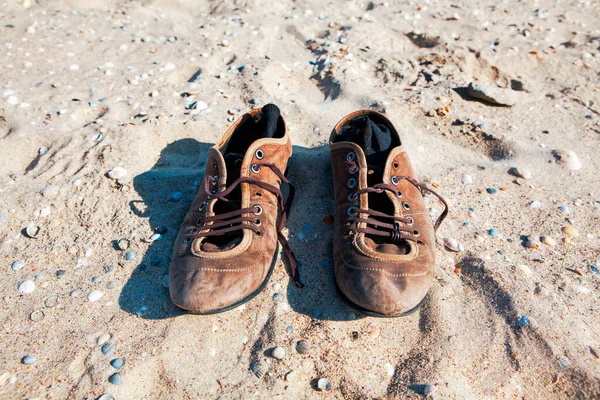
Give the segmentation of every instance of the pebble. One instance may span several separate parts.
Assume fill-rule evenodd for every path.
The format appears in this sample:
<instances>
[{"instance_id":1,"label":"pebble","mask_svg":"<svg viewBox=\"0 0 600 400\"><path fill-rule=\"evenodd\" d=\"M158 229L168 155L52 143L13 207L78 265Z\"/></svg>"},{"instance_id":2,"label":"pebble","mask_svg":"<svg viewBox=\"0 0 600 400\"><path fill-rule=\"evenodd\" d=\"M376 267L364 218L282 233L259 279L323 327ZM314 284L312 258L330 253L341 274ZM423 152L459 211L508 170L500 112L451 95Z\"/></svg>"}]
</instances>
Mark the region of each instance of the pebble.
<instances>
[{"instance_id":1,"label":"pebble","mask_svg":"<svg viewBox=\"0 0 600 400\"><path fill-rule=\"evenodd\" d=\"M74 290L70 292L70 296L73 297L75 297L81 294L82 292L79 290Z\"/></svg>"},{"instance_id":2,"label":"pebble","mask_svg":"<svg viewBox=\"0 0 600 400\"><path fill-rule=\"evenodd\" d=\"M567 206L561 205L557 207L562 213L567 213L569 212L569 208Z\"/></svg>"},{"instance_id":3,"label":"pebble","mask_svg":"<svg viewBox=\"0 0 600 400\"><path fill-rule=\"evenodd\" d=\"M517 271L520 272L525 275L530 275L532 274L532 270L526 265L521 264L516 267Z\"/></svg>"},{"instance_id":4,"label":"pebble","mask_svg":"<svg viewBox=\"0 0 600 400\"><path fill-rule=\"evenodd\" d=\"M126 177L128 173L128 172L125 168L116 166L108 171L108 175L111 179L116 180L122 179Z\"/></svg>"},{"instance_id":5,"label":"pebble","mask_svg":"<svg viewBox=\"0 0 600 400\"><path fill-rule=\"evenodd\" d=\"M598 359L600 359L600 350L598 348L590 346L590 352L592 355Z\"/></svg>"},{"instance_id":6,"label":"pebble","mask_svg":"<svg viewBox=\"0 0 600 400\"><path fill-rule=\"evenodd\" d=\"M175 192L170 195L170 201L174 202L178 202L182 200L183 198L183 193L179 192Z\"/></svg>"},{"instance_id":7,"label":"pebble","mask_svg":"<svg viewBox=\"0 0 600 400\"><path fill-rule=\"evenodd\" d=\"M103 333L105 334L100 335L97 340L97 345L100 346L107 342L110 339L111 335L107 333Z\"/></svg>"},{"instance_id":8,"label":"pebble","mask_svg":"<svg viewBox=\"0 0 600 400\"><path fill-rule=\"evenodd\" d=\"M92 290L88 295L88 301L90 302L94 302L98 300L104 295L101 291L96 290Z\"/></svg>"},{"instance_id":9,"label":"pebble","mask_svg":"<svg viewBox=\"0 0 600 400\"><path fill-rule=\"evenodd\" d=\"M446 249L454 252L458 252L461 251L462 246L458 244L457 240L453 238L444 238L443 241L444 245Z\"/></svg>"},{"instance_id":10,"label":"pebble","mask_svg":"<svg viewBox=\"0 0 600 400\"><path fill-rule=\"evenodd\" d=\"M116 281L112 280L108 282L107 281L106 287L108 290L112 290L116 288L117 288L118 284Z\"/></svg>"},{"instance_id":11,"label":"pebble","mask_svg":"<svg viewBox=\"0 0 600 400\"><path fill-rule=\"evenodd\" d=\"M168 275L164 275L161 282L162 286L166 288L169 288L169 277Z\"/></svg>"},{"instance_id":12,"label":"pebble","mask_svg":"<svg viewBox=\"0 0 600 400\"><path fill-rule=\"evenodd\" d=\"M34 310L30 315L30 319L34 322L38 322L42 321L45 317L45 315L43 311L41 310Z\"/></svg>"},{"instance_id":13,"label":"pebble","mask_svg":"<svg viewBox=\"0 0 600 400\"><path fill-rule=\"evenodd\" d=\"M37 361L36 357L29 355L22 357L22 363L26 365L32 365L36 363Z\"/></svg>"},{"instance_id":14,"label":"pebble","mask_svg":"<svg viewBox=\"0 0 600 400\"><path fill-rule=\"evenodd\" d=\"M59 190L57 186L52 185L48 185L50 186L47 186L40 191L40 194L45 197L47 198L51 198L55 197L58 193Z\"/></svg>"},{"instance_id":15,"label":"pebble","mask_svg":"<svg viewBox=\"0 0 600 400\"><path fill-rule=\"evenodd\" d=\"M107 265L109 266L105 266L104 269L105 274L110 274L115 271L115 266L113 265Z\"/></svg>"},{"instance_id":16,"label":"pebble","mask_svg":"<svg viewBox=\"0 0 600 400\"><path fill-rule=\"evenodd\" d=\"M35 283L31 280L28 280L21 282L18 287L18 291L23 294L27 294L32 293L35 289Z\"/></svg>"},{"instance_id":17,"label":"pebble","mask_svg":"<svg viewBox=\"0 0 600 400\"><path fill-rule=\"evenodd\" d=\"M429 385L425 385L423 392L424 396L426 397L438 390L437 386L428 384Z\"/></svg>"},{"instance_id":18,"label":"pebble","mask_svg":"<svg viewBox=\"0 0 600 400\"><path fill-rule=\"evenodd\" d=\"M289 334L293 333L294 329L292 326L288 326L289 327L286 327L285 331L287 331L285 332Z\"/></svg>"},{"instance_id":19,"label":"pebble","mask_svg":"<svg viewBox=\"0 0 600 400\"><path fill-rule=\"evenodd\" d=\"M542 203L539 201L535 200L529 203L529 207L533 209L540 209L542 207Z\"/></svg>"},{"instance_id":20,"label":"pebble","mask_svg":"<svg viewBox=\"0 0 600 400\"><path fill-rule=\"evenodd\" d=\"M153 242L159 240L163 239L162 238L162 235L161 235L157 233L156 233L152 235L151 235L149 239L149 241Z\"/></svg>"},{"instance_id":21,"label":"pebble","mask_svg":"<svg viewBox=\"0 0 600 400\"><path fill-rule=\"evenodd\" d=\"M516 96L515 92L509 89L502 89L478 82L470 82L467 88L467 94L472 97L485 101L492 104L509 106L513 106L516 102Z\"/></svg>"},{"instance_id":22,"label":"pebble","mask_svg":"<svg viewBox=\"0 0 600 400\"><path fill-rule=\"evenodd\" d=\"M116 349L116 344L112 342L108 341L107 340L101 347L101 351L104 355L109 356L114 353L114 352Z\"/></svg>"},{"instance_id":23,"label":"pebble","mask_svg":"<svg viewBox=\"0 0 600 400\"><path fill-rule=\"evenodd\" d=\"M486 190L488 194L495 194L497 193L497 189L493 188L487 188Z\"/></svg>"},{"instance_id":24,"label":"pebble","mask_svg":"<svg viewBox=\"0 0 600 400\"><path fill-rule=\"evenodd\" d=\"M573 236L574 237L578 236L578 232L576 228L575 227L571 225L567 225L562 228L562 232L569 236Z\"/></svg>"},{"instance_id":25,"label":"pebble","mask_svg":"<svg viewBox=\"0 0 600 400\"><path fill-rule=\"evenodd\" d=\"M97 400L115 400L114 396L112 394L108 393L104 393L100 397L99 396Z\"/></svg>"},{"instance_id":26,"label":"pebble","mask_svg":"<svg viewBox=\"0 0 600 400\"><path fill-rule=\"evenodd\" d=\"M390 378L394 376L395 372L395 370L392 364L388 362L384 366L384 370L385 368L386 373Z\"/></svg>"},{"instance_id":27,"label":"pebble","mask_svg":"<svg viewBox=\"0 0 600 400\"><path fill-rule=\"evenodd\" d=\"M538 242L537 238L532 238L525 241L524 246L527 248L534 249L538 249L539 247L539 240Z\"/></svg>"},{"instance_id":28,"label":"pebble","mask_svg":"<svg viewBox=\"0 0 600 400\"><path fill-rule=\"evenodd\" d=\"M320 378L318 381L317 386L320 391L327 391L331 390L331 384L329 380L325 378Z\"/></svg>"},{"instance_id":29,"label":"pebble","mask_svg":"<svg viewBox=\"0 0 600 400\"><path fill-rule=\"evenodd\" d=\"M541 240L542 243L547 245L553 247L556 245L556 240L551 237L547 236L543 236L542 235Z\"/></svg>"},{"instance_id":30,"label":"pebble","mask_svg":"<svg viewBox=\"0 0 600 400\"><path fill-rule=\"evenodd\" d=\"M121 385L122 383L122 378L120 374L119 373L115 373L109 377L109 382L114 385Z\"/></svg>"},{"instance_id":31,"label":"pebble","mask_svg":"<svg viewBox=\"0 0 600 400\"><path fill-rule=\"evenodd\" d=\"M277 302L282 301L284 300L284 296L279 293L275 293L273 296L273 301Z\"/></svg>"},{"instance_id":32,"label":"pebble","mask_svg":"<svg viewBox=\"0 0 600 400\"><path fill-rule=\"evenodd\" d=\"M33 224L29 224L25 229L26 236L27 236L30 238L36 238L40 230L40 229L37 225Z\"/></svg>"},{"instance_id":33,"label":"pebble","mask_svg":"<svg viewBox=\"0 0 600 400\"><path fill-rule=\"evenodd\" d=\"M304 340L299 340L296 344L296 351L301 354L308 354L310 350L310 344L308 341Z\"/></svg>"},{"instance_id":34,"label":"pebble","mask_svg":"<svg viewBox=\"0 0 600 400\"><path fill-rule=\"evenodd\" d=\"M17 260L12 263L11 267L13 271L17 271L23 268L25 263L23 260Z\"/></svg>"},{"instance_id":35,"label":"pebble","mask_svg":"<svg viewBox=\"0 0 600 400\"><path fill-rule=\"evenodd\" d=\"M128 261L132 261L136 259L136 253L133 251L130 250L125 253L125 259Z\"/></svg>"},{"instance_id":36,"label":"pebble","mask_svg":"<svg viewBox=\"0 0 600 400\"><path fill-rule=\"evenodd\" d=\"M274 348L272 352L272 357L276 359L281 360L285 357L285 351L282 347L278 346Z\"/></svg>"},{"instance_id":37,"label":"pebble","mask_svg":"<svg viewBox=\"0 0 600 400\"><path fill-rule=\"evenodd\" d=\"M582 168L582 164L577 155L574 151L566 149L561 149L553 151L553 153L558 163L564 166L568 169L573 170L578 170Z\"/></svg>"},{"instance_id":38,"label":"pebble","mask_svg":"<svg viewBox=\"0 0 600 400\"><path fill-rule=\"evenodd\" d=\"M124 250L123 251L128 249L130 245L130 240L128 239L122 238L124 239L119 239L117 242L117 246L120 250Z\"/></svg>"},{"instance_id":39,"label":"pebble","mask_svg":"<svg viewBox=\"0 0 600 400\"><path fill-rule=\"evenodd\" d=\"M528 169L516 167L513 167L509 169L509 173L512 175L522 179L528 180L532 177L532 173Z\"/></svg>"},{"instance_id":40,"label":"pebble","mask_svg":"<svg viewBox=\"0 0 600 400\"><path fill-rule=\"evenodd\" d=\"M493 228L492 228L488 230L488 233L491 237L496 238L500 238L503 236Z\"/></svg>"},{"instance_id":41,"label":"pebble","mask_svg":"<svg viewBox=\"0 0 600 400\"><path fill-rule=\"evenodd\" d=\"M45 307L47 308L51 308L55 306L59 303L60 300L58 295L52 295L48 297L47 297L44 303Z\"/></svg>"},{"instance_id":42,"label":"pebble","mask_svg":"<svg viewBox=\"0 0 600 400\"><path fill-rule=\"evenodd\" d=\"M464 184L469 184L473 182L472 176L468 174L465 174L461 175L461 182Z\"/></svg>"},{"instance_id":43,"label":"pebble","mask_svg":"<svg viewBox=\"0 0 600 400\"><path fill-rule=\"evenodd\" d=\"M116 358L112 360L111 359L110 363L112 367L116 369L120 369L123 365L124 363L123 359L119 358Z\"/></svg>"},{"instance_id":44,"label":"pebble","mask_svg":"<svg viewBox=\"0 0 600 400\"><path fill-rule=\"evenodd\" d=\"M527 316L523 315L524 316L521 316L519 320L519 324L521 327L525 327L529 324L529 320Z\"/></svg>"}]
</instances>

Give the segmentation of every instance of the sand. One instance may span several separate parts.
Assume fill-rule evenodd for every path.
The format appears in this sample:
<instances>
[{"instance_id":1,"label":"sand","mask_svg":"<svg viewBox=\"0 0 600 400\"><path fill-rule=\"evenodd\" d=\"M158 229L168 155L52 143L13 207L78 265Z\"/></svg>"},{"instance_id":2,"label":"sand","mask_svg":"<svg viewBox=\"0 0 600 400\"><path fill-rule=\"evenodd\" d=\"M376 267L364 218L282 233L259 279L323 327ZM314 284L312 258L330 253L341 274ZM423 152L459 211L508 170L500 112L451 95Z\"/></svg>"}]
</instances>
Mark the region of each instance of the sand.
<instances>
[{"instance_id":1,"label":"sand","mask_svg":"<svg viewBox=\"0 0 600 400\"><path fill-rule=\"evenodd\" d=\"M600 138L600 8L595 1L528 2L456 1L390 2L320 1L146 1L1 0L0 5L0 207L0 397L8 399L37 398L169 399L182 398L422 398L426 386L434 399L600 398L599 152ZM178 226L197 190L208 148L222 136L235 116L272 101L283 110L295 148L288 172L298 194L288 225L290 242L301 263L306 289L293 287L281 259L266 290L239 309L212 316L185 315L170 302L164 280ZM450 215L440 229L435 283L420 312L402 319L379 319L364 316L348 307L334 290L330 227L322 219L332 213L331 171L327 141L333 125L347 113L363 107L383 111L396 124L421 180L437 189L451 204ZM502 92L515 105L502 107L470 97L466 90L471 81ZM463 251L453 252L443 248L442 238L455 238ZM530 179L518 178L508 172L513 166L530 171ZM20 283L31 279L36 286L32 293L18 293ZM574 152L581 164L570 161L557 157L563 149ZM128 172L117 181L106 174L117 166ZM34 239L21 231L31 223L41 228ZM107 356L98 344L107 339L117 347ZM310 342L308 355L296 352L297 340ZM269 356L276 345L287 352L281 361ZM116 245L128 238L132 260ZM316 390L320 378L330 380L331 391ZM148 241L160 226L168 228L160 240ZM125 361L119 372L108 363L117 356ZM442 205L429 198L433 215L442 211ZM103 295L92 303L87 295L95 289ZM565 226L577 229L577 237L562 233ZM114 373L120 373L121 385L108 382ZM15 260L25 261L20 270L10 268ZM184 196L177 202L170 198L178 191Z\"/></svg>"}]
</instances>

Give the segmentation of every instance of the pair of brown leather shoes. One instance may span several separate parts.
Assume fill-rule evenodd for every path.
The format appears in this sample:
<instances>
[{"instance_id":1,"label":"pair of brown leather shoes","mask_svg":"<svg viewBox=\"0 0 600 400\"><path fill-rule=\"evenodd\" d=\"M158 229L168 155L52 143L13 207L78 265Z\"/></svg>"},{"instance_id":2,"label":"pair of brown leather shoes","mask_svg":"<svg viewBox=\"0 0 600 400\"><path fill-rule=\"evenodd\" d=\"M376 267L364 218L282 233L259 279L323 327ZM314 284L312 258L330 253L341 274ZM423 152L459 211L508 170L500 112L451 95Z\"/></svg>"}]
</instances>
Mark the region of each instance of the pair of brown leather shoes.
<instances>
[{"instance_id":1,"label":"pair of brown leather shoes","mask_svg":"<svg viewBox=\"0 0 600 400\"><path fill-rule=\"evenodd\" d=\"M246 114L231 126L222 140L210 149L202 186L184 220L175 243L169 271L170 294L174 303L182 309L201 314L213 314L234 308L253 298L264 288L272 272L277 256L279 242L287 257L293 282L302 288L296 260L283 232L295 191L284 175L293 148L278 107L270 104ZM418 181L398 134L389 120L377 112L365 110L355 112L342 119L334 128L330 140L335 195L334 258L335 279L340 291L353 306L369 316L406 316L419 308L433 281L435 258L435 231L447 214L447 204L441 197ZM422 190L433 192L444 203L445 209L434 225L423 201ZM285 197L280 188L284 182L291 188Z\"/></svg>"}]
</instances>

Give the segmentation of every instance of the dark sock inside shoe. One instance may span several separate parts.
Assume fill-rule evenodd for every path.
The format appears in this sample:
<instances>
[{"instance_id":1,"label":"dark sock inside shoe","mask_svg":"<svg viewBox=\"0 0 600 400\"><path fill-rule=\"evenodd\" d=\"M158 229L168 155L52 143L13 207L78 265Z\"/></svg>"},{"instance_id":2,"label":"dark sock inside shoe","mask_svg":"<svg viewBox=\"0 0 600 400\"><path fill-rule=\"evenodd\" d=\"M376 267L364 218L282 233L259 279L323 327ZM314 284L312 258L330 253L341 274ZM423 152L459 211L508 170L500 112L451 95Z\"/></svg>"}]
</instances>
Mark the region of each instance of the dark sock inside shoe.
<instances>
[{"instance_id":1,"label":"dark sock inside shoe","mask_svg":"<svg viewBox=\"0 0 600 400\"><path fill-rule=\"evenodd\" d=\"M334 138L334 142L350 141L359 145L365 154L368 170L367 183L369 187L382 182L383 172L387 158L392 149L400 145L397 135L392 134L392 129L385 120L377 120L376 116L359 115L342 126L338 135ZM365 243L376 251L391 254L407 254L410 250L409 244L403 240L398 244L392 243L390 239L380 236L365 234ZM386 193L369 193L368 198L370 209L385 213L392 216L394 212L393 205ZM389 224L391 219L382 219L370 217Z\"/></svg>"},{"instance_id":2,"label":"dark sock inside shoe","mask_svg":"<svg viewBox=\"0 0 600 400\"><path fill-rule=\"evenodd\" d=\"M224 157L227 171L227 187L240 177L240 172L243 159L247 150L254 141L264 138L283 138L285 127L278 107L273 104L267 104L262 109L262 113L251 116L246 114L231 136L224 153ZM221 236L210 236L204 240L201 247L203 251L218 251L229 250L241 242L243 231L237 230ZM227 197L229 201L217 201L213 209L217 215L233 211L241 207L241 187L237 186Z\"/></svg>"}]
</instances>

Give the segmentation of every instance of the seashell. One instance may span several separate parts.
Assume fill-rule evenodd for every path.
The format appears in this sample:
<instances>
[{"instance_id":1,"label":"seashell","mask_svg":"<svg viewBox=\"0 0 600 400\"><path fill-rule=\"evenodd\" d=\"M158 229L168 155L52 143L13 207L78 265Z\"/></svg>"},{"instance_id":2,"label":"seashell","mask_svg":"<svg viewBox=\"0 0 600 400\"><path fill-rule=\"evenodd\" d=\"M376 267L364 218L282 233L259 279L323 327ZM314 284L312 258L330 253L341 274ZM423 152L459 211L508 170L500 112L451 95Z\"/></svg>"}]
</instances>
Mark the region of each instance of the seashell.
<instances>
[{"instance_id":1,"label":"seashell","mask_svg":"<svg viewBox=\"0 0 600 400\"><path fill-rule=\"evenodd\" d=\"M443 241L443 243L446 248L447 249L454 252L458 252L461 250L459 245L456 239L452 238L444 238Z\"/></svg>"}]
</instances>

